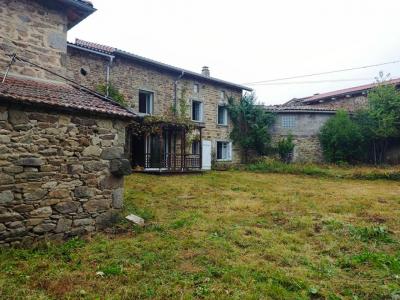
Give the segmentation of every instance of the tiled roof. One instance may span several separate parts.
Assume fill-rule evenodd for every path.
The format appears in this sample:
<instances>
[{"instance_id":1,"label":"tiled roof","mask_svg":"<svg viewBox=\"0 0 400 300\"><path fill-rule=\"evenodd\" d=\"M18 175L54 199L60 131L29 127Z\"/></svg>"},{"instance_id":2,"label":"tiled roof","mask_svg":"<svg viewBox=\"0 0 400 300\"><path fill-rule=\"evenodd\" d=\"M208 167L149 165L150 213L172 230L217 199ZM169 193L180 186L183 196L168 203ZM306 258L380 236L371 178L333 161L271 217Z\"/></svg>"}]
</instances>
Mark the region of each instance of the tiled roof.
<instances>
[{"instance_id":1,"label":"tiled roof","mask_svg":"<svg viewBox=\"0 0 400 300\"><path fill-rule=\"evenodd\" d=\"M320 94L316 94L312 96L301 99L303 103L305 103L329 99L341 97L345 97L347 95L351 95L353 94L365 92L377 86L377 83L372 83L370 84L369 84L353 87L348 88ZM400 78L395 78L384 83L387 84L391 84L400 85Z\"/></svg>"},{"instance_id":2,"label":"tiled roof","mask_svg":"<svg viewBox=\"0 0 400 300\"><path fill-rule=\"evenodd\" d=\"M0 83L0 98L6 99L17 102L51 106L66 109L70 109L112 116L128 118L133 118L135 115L118 104L108 99L79 87L63 83L43 81L8 76L4 83Z\"/></svg>"},{"instance_id":3,"label":"tiled roof","mask_svg":"<svg viewBox=\"0 0 400 300\"><path fill-rule=\"evenodd\" d=\"M212 77L206 76L202 74L180 68L167 64L150 59L112 47L103 45L96 43L76 39L75 44L71 43L68 43L68 46L76 47L77 46L81 48L86 49L92 50L110 55L119 55L126 58L148 64L162 69L171 71L179 74L183 73L190 76L213 82L243 90L252 91L252 89L248 87Z\"/></svg>"},{"instance_id":4,"label":"tiled roof","mask_svg":"<svg viewBox=\"0 0 400 300\"><path fill-rule=\"evenodd\" d=\"M295 105L291 106L281 105L276 105L274 106L265 106L264 108L269 111L274 112L318 112L331 113L335 113L337 109L332 109L332 108L314 105Z\"/></svg>"},{"instance_id":5,"label":"tiled roof","mask_svg":"<svg viewBox=\"0 0 400 300\"><path fill-rule=\"evenodd\" d=\"M106 54L113 55L114 53L117 49L112 47L95 43L82 40L78 39L76 39L75 44L78 46L86 48L92 50L98 51Z\"/></svg>"}]
</instances>

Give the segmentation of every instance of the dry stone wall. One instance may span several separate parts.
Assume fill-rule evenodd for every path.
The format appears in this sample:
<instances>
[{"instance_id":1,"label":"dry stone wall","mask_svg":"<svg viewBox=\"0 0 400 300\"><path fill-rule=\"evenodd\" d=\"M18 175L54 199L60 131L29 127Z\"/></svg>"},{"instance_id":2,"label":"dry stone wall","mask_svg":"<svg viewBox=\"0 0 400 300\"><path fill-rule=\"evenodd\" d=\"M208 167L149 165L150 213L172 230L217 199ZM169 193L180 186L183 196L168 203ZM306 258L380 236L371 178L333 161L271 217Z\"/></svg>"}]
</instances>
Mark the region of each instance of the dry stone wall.
<instances>
[{"instance_id":1,"label":"dry stone wall","mask_svg":"<svg viewBox=\"0 0 400 300\"><path fill-rule=\"evenodd\" d=\"M72 236L83 234L107 227L123 204L123 169L127 160L123 160L125 139L125 122L98 117L38 110L33 111L14 105L0 105L0 246L18 245L44 239L62 239Z\"/></svg>"}]
</instances>

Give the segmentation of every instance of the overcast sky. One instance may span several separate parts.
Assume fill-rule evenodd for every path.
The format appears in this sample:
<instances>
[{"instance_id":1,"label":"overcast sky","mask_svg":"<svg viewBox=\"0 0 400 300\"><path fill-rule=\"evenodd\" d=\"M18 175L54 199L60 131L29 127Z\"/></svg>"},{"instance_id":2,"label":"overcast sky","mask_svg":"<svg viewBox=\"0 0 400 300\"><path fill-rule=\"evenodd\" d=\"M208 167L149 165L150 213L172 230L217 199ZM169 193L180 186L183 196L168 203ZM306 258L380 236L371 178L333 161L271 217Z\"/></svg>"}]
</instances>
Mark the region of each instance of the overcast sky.
<instances>
[{"instance_id":1,"label":"overcast sky","mask_svg":"<svg viewBox=\"0 0 400 300\"><path fill-rule=\"evenodd\" d=\"M69 40L73 41L78 38L111 46L163 62L194 71L200 71L203 65L210 66L211 76L241 84L298 75L376 64L400 59L400 28L399 24L400 0L281 0L277 1L267 0L137 0L133 1L119 0L92 0L98 11L69 32ZM254 88L260 102L267 104L278 104L291 99L347 87L373 82L380 70L391 74L391 78L400 77L400 63L378 67L334 74L291 80L298 84L248 85ZM321 83L304 83L304 81L329 81Z\"/></svg>"}]
</instances>

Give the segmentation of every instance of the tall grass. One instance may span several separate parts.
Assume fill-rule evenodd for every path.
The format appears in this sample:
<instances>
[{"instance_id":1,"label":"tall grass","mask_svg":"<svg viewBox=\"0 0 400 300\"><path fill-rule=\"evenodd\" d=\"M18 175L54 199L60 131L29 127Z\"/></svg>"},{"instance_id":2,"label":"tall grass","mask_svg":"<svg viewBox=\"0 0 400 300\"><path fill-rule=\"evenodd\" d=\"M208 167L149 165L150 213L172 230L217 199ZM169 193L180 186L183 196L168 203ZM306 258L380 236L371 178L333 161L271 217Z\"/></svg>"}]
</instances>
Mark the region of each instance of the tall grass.
<instances>
[{"instance_id":1,"label":"tall grass","mask_svg":"<svg viewBox=\"0 0 400 300\"><path fill-rule=\"evenodd\" d=\"M395 167L390 168L386 167L369 167L365 166L361 167L344 166L344 167L333 165L304 164L296 163L287 164L274 159L264 158L256 162L245 166L244 169L248 171L276 173L285 174L306 175L322 177L371 180L387 180L400 181L400 169Z\"/></svg>"}]
</instances>

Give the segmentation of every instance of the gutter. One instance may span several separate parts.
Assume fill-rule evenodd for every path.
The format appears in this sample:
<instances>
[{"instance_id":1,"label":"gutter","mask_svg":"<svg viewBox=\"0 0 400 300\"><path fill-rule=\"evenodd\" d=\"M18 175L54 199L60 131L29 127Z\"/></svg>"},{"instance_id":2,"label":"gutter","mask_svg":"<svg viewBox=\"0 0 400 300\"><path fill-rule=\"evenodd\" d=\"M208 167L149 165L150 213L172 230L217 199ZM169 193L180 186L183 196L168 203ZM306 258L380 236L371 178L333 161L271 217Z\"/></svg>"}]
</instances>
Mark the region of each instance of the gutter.
<instances>
[{"instance_id":1,"label":"gutter","mask_svg":"<svg viewBox=\"0 0 400 300\"><path fill-rule=\"evenodd\" d=\"M113 62L116 56L93 50L78 46L74 44L68 43L67 46L73 48L84 51L101 56L106 57L109 59L109 62L107 66L106 75L106 97L109 97L110 79L110 73Z\"/></svg>"}]
</instances>

